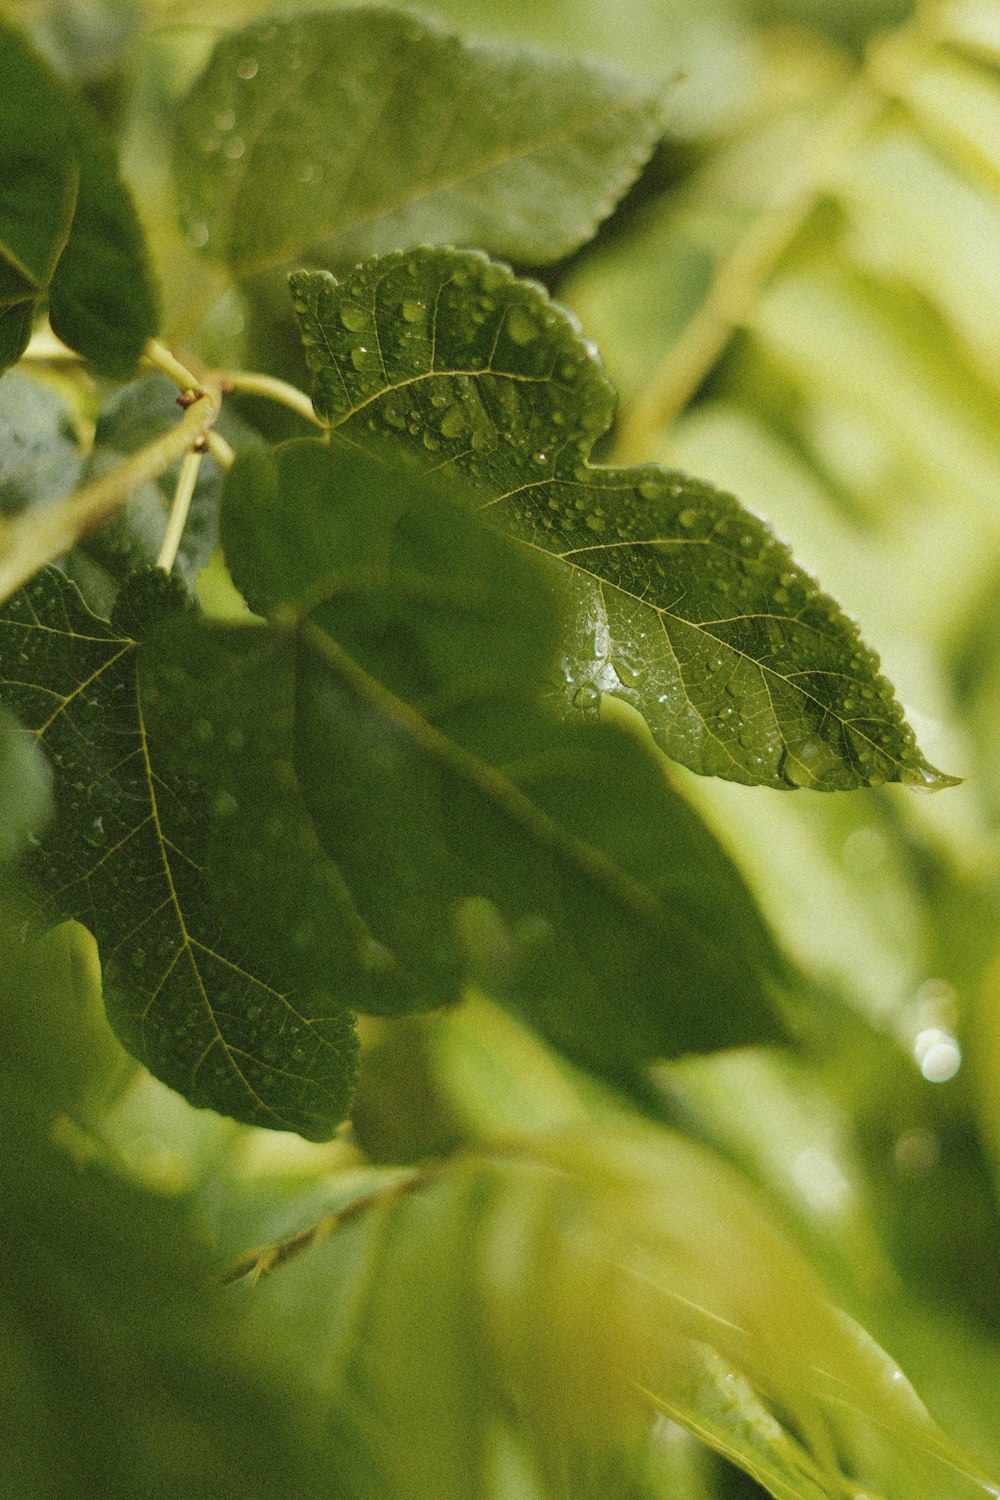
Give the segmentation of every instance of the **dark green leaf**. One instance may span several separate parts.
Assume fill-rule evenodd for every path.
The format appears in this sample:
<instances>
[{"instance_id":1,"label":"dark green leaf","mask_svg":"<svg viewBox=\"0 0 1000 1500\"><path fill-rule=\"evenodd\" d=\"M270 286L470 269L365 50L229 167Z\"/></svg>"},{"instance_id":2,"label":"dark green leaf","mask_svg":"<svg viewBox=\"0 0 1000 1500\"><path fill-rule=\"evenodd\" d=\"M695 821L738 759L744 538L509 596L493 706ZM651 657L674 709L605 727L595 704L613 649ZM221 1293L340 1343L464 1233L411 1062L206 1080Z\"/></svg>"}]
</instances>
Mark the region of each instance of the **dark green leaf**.
<instances>
[{"instance_id":1,"label":"dark green leaf","mask_svg":"<svg viewBox=\"0 0 1000 1500\"><path fill-rule=\"evenodd\" d=\"M746 1042L777 1034L764 978L780 968L752 900L720 848L669 785L653 753L622 728L544 713L535 702L556 639L552 564L519 551L450 496L311 439L278 449L278 460L241 460L228 481L223 528L230 567L254 605L272 615L274 629L178 622L152 641L142 670L152 735L167 766L191 766L213 804L203 857L212 898L244 950L259 960L267 954L298 987L324 984L355 1010L395 1013L431 1008L457 998L463 977L487 985L572 1055L605 1070L647 1057Z\"/></svg>"},{"instance_id":2,"label":"dark green leaf","mask_svg":"<svg viewBox=\"0 0 1000 1500\"><path fill-rule=\"evenodd\" d=\"M313 376L316 410L345 441L366 446L394 437L428 468L459 470L495 520L525 544L562 560L574 606L563 665L569 693L584 704L609 691L640 708L665 752L698 772L751 784L838 790L895 780L930 788L952 783L924 761L889 683L855 627L760 520L732 498L682 474L650 465L623 470L593 466L588 456L613 419L614 394L571 316L549 301L543 289L476 253L428 249L369 261L340 284L326 272L293 274L293 296Z\"/></svg>"},{"instance_id":3,"label":"dark green leaf","mask_svg":"<svg viewBox=\"0 0 1000 1500\"><path fill-rule=\"evenodd\" d=\"M523 262L554 261L588 239L638 173L661 130L661 92L591 64L483 43L467 43L409 13L360 8L262 21L224 38L180 111L177 171L187 232L245 276L303 256L340 268L367 254L426 242L479 244Z\"/></svg>"},{"instance_id":4,"label":"dark green leaf","mask_svg":"<svg viewBox=\"0 0 1000 1500\"><path fill-rule=\"evenodd\" d=\"M13 514L66 494L77 483L84 457L72 432L69 405L60 394L42 381L14 372L0 383L0 514Z\"/></svg>"},{"instance_id":5,"label":"dark green leaf","mask_svg":"<svg viewBox=\"0 0 1000 1500\"><path fill-rule=\"evenodd\" d=\"M329 1134L346 1112L353 1079L355 1045L351 1020L327 994L298 995L272 969L250 967L224 937L206 896L199 864L203 814L195 786L165 781L155 766L136 689L137 639L182 600L180 586L160 573L139 574L121 594L113 624L91 615L72 582L49 568L0 610L0 694L46 750L55 774L55 818L52 830L30 857L29 868L41 890L44 915L60 919L74 916L92 930L101 950L109 1015L124 1044L159 1077L193 1101L256 1124L288 1128L322 1138Z\"/></svg>"},{"instance_id":6,"label":"dark green leaf","mask_svg":"<svg viewBox=\"0 0 1000 1500\"><path fill-rule=\"evenodd\" d=\"M146 340L157 330L157 306L141 231L130 199L118 176L114 154L83 107L14 30L0 27L0 367L14 363L26 346L36 308L47 296L54 332L106 374L122 378L131 372Z\"/></svg>"},{"instance_id":7,"label":"dark green leaf","mask_svg":"<svg viewBox=\"0 0 1000 1500\"><path fill-rule=\"evenodd\" d=\"M211 1265L193 1233L184 1196L147 1192L90 1164L85 1170L41 1132L29 1134L8 1104L37 1081L9 1071L6 1046L0 1064L6 1115L0 1184L4 1209L4 1273L0 1287L0 1447L4 1456L3 1491L15 1500L258 1500L263 1495L299 1500L330 1500L329 1456L321 1451L315 1397L305 1371L295 1368L273 1325L262 1329L249 1307L225 1306L207 1285ZM0 1026L24 1004L24 992L10 985L9 953L5 952L0 984Z\"/></svg>"}]
</instances>

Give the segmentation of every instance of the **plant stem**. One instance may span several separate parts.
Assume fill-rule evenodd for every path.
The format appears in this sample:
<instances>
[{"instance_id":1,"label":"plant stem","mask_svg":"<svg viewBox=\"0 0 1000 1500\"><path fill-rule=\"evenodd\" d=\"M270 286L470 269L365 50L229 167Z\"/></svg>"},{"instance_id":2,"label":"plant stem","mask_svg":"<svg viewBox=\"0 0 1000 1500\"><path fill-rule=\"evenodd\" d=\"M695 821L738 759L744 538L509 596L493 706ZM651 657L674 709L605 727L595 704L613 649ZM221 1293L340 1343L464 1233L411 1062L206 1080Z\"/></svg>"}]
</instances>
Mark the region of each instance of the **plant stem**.
<instances>
[{"instance_id":1,"label":"plant stem","mask_svg":"<svg viewBox=\"0 0 1000 1500\"><path fill-rule=\"evenodd\" d=\"M816 138L813 150L805 155L742 240L721 263L704 300L666 358L652 384L623 418L616 447L616 461L625 464L649 459L659 436L674 423L724 350L800 230L839 162L861 140L885 102L863 72L845 90Z\"/></svg>"},{"instance_id":2,"label":"plant stem","mask_svg":"<svg viewBox=\"0 0 1000 1500\"><path fill-rule=\"evenodd\" d=\"M326 1215L315 1224L280 1242L246 1252L218 1278L221 1284L228 1285L248 1277L255 1283L260 1277L311 1246L331 1236L346 1224L363 1215L376 1205L399 1198L422 1188L438 1174L441 1168L429 1163L425 1168L375 1189L352 1200L342 1208Z\"/></svg>"},{"instance_id":3,"label":"plant stem","mask_svg":"<svg viewBox=\"0 0 1000 1500\"><path fill-rule=\"evenodd\" d=\"M158 340L153 339L148 341L144 353L144 362L158 369L175 383L182 392L192 391L199 392L202 387L202 381L188 369Z\"/></svg>"},{"instance_id":4,"label":"plant stem","mask_svg":"<svg viewBox=\"0 0 1000 1500\"><path fill-rule=\"evenodd\" d=\"M204 435L207 451L223 470L230 470L236 461L236 455L233 449L226 439L213 429L209 429Z\"/></svg>"},{"instance_id":5,"label":"plant stem","mask_svg":"<svg viewBox=\"0 0 1000 1500\"><path fill-rule=\"evenodd\" d=\"M182 461L175 493L167 525L156 566L169 574L174 564L200 470L203 450L200 445L188 450Z\"/></svg>"},{"instance_id":6,"label":"plant stem","mask_svg":"<svg viewBox=\"0 0 1000 1500\"><path fill-rule=\"evenodd\" d=\"M46 565L65 553L83 537L111 519L137 489L167 470L207 433L219 413L219 394L196 383L185 387L198 393L186 408L177 426L142 448L114 470L73 491L62 500L35 507L23 513L0 520L0 601L5 600Z\"/></svg>"},{"instance_id":7,"label":"plant stem","mask_svg":"<svg viewBox=\"0 0 1000 1500\"><path fill-rule=\"evenodd\" d=\"M218 371L216 377L224 392L234 391L266 397L284 405L315 425L326 426L316 415L310 398L296 387L276 377L249 371Z\"/></svg>"}]
</instances>

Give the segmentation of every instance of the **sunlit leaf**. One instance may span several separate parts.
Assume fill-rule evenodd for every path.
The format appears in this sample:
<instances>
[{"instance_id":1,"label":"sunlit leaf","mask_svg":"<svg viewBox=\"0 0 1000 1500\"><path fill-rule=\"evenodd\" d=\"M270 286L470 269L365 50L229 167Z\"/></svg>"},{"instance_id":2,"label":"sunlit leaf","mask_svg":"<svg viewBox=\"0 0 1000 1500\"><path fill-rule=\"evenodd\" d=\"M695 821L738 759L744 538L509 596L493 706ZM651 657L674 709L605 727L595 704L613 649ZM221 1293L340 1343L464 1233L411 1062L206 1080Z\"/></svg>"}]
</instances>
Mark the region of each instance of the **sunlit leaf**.
<instances>
[{"instance_id":1,"label":"sunlit leaf","mask_svg":"<svg viewBox=\"0 0 1000 1500\"><path fill-rule=\"evenodd\" d=\"M223 38L179 116L177 169L185 223L193 240L224 257L240 276L283 264L307 253L312 261L342 267L365 255L426 242L480 244L524 262L554 261L588 239L640 170L662 128L661 91L592 64L484 43L466 43L412 14L363 7L267 20Z\"/></svg>"},{"instance_id":2,"label":"sunlit leaf","mask_svg":"<svg viewBox=\"0 0 1000 1500\"><path fill-rule=\"evenodd\" d=\"M340 1444L347 1494L356 1497L482 1494L496 1432L511 1423L547 1493L627 1495L664 1436L650 1412L668 1413L760 1481L779 1500L835 1500L858 1493L901 1500L990 1493L990 1486L944 1439L890 1359L832 1305L803 1259L756 1208L744 1187L709 1154L671 1133L605 1121L598 1136L589 1127L507 1141L502 1153L470 1152L386 1187L345 1225L288 1259L256 1295L310 1341ZM434 1373L414 1392L414 1366ZM383 1440L391 1416L396 1441Z\"/></svg>"},{"instance_id":3,"label":"sunlit leaf","mask_svg":"<svg viewBox=\"0 0 1000 1500\"><path fill-rule=\"evenodd\" d=\"M695 770L750 784L835 790L895 780L932 788L949 782L923 759L888 681L852 623L758 518L709 485L652 465L620 470L590 464L591 448L611 422L615 399L596 358L568 314L549 302L542 289L473 253L428 250L371 260L340 284L328 273L294 273L293 297L314 378L315 407L338 438L363 446L393 438L430 468L460 471L495 521L524 543L562 561L575 607L566 642L564 674L578 704L611 692L639 707L666 753Z\"/></svg>"},{"instance_id":4,"label":"sunlit leaf","mask_svg":"<svg viewBox=\"0 0 1000 1500\"><path fill-rule=\"evenodd\" d=\"M210 1106L241 1119L325 1138L345 1114L353 1081L354 1039L351 1019L329 995L300 996L273 968L249 967L224 937L206 895L199 865L202 815L195 786L165 781L153 761L136 684L137 640L158 617L181 606L182 587L159 574L139 574L119 599L113 624L90 614L74 585L55 569L48 569L0 609L0 694L47 753L54 775L55 822L27 862L41 893L43 915L50 919L77 918L93 932L100 948L109 1016L123 1042L151 1071L199 1105Z\"/></svg>"}]
</instances>

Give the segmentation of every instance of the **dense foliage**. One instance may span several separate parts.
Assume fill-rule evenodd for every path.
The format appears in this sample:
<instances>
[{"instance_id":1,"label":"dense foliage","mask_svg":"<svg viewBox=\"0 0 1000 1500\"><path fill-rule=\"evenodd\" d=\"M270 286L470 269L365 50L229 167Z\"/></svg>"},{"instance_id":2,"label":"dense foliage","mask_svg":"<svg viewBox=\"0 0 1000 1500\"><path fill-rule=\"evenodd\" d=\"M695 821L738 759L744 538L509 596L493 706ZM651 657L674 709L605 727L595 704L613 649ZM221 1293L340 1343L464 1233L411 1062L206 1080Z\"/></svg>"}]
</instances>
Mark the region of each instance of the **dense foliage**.
<instances>
[{"instance_id":1,"label":"dense foliage","mask_svg":"<svg viewBox=\"0 0 1000 1500\"><path fill-rule=\"evenodd\" d=\"M371 1500L895 1500L999 1494L1000 1300L994 1267L1000 1178L997 680L1000 280L1000 16L992 0L718 0L529 6L438 0L431 15L370 5L282 13L162 0L42 0L5 9L0 39L0 1065L6 1241L0 1297L0 1423L10 1495Z\"/></svg>"}]
</instances>

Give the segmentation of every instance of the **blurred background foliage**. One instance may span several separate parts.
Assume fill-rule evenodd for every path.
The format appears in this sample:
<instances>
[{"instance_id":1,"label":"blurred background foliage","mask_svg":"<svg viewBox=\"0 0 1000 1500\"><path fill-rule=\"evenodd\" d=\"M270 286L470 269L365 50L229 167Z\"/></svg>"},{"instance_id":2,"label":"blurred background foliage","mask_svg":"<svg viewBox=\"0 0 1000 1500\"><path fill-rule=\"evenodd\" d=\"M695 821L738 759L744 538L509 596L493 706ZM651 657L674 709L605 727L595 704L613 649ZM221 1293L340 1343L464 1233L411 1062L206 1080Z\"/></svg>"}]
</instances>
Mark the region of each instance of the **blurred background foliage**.
<instances>
[{"instance_id":1,"label":"blurred background foliage","mask_svg":"<svg viewBox=\"0 0 1000 1500\"><path fill-rule=\"evenodd\" d=\"M20 952L16 896L7 896L1 1059L5 1093L2 1417L11 1496L142 1496L627 1497L858 1496L918 1496L974 1493L863 1335L830 1315L827 1295L891 1351L949 1434L987 1468L1000 1469L1000 926L1000 7L995 0L631 0L429 0L417 7L464 32L550 46L670 80L670 130L649 169L589 247L539 274L599 345L622 402L608 457L657 458L728 488L769 520L878 648L931 760L967 780L933 800L893 786L842 796L778 793L676 776L735 857L809 981L808 1024L798 1053L745 1052L657 1067L631 1102L608 1095L475 995L454 1014L368 1025L354 1127L326 1147L249 1129L191 1109L126 1058L105 1028L91 940L72 927ZM294 371L297 356L282 310L268 289L233 287L181 237L168 184L170 114L221 30L264 8L234 0L36 0L4 7L116 133L166 290L166 337L209 359ZM255 1287L210 1288L207 1280L251 1247L297 1233L378 1187L383 1195ZM0 790L26 784L3 735Z\"/></svg>"}]
</instances>

